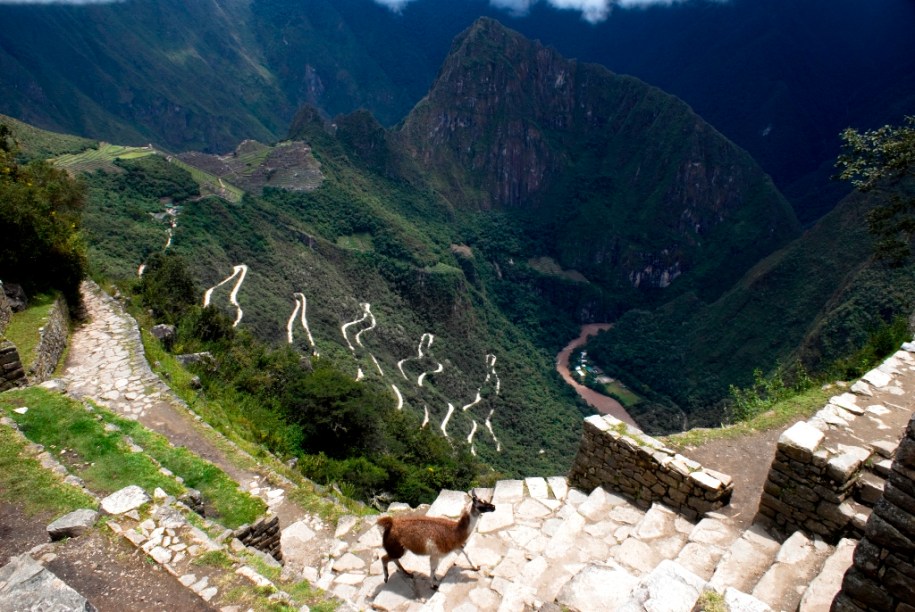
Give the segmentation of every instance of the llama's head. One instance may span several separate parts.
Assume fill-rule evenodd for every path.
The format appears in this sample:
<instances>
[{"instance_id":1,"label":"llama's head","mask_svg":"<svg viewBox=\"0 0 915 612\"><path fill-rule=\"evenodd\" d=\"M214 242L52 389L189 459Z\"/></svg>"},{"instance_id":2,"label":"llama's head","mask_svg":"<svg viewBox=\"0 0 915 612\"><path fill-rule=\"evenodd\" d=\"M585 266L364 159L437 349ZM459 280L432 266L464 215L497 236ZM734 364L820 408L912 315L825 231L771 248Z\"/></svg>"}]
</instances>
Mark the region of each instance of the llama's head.
<instances>
[{"instance_id":1,"label":"llama's head","mask_svg":"<svg viewBox=\"0 0 915 612\"><path fill-rule=\"evenodd\" d=\"M490 502L479 499L474 492L470 492L472 504L471 507L471 513L478 515L482 513L492 512L495 510L495 506Z\"/></svg>"}]
</instances>

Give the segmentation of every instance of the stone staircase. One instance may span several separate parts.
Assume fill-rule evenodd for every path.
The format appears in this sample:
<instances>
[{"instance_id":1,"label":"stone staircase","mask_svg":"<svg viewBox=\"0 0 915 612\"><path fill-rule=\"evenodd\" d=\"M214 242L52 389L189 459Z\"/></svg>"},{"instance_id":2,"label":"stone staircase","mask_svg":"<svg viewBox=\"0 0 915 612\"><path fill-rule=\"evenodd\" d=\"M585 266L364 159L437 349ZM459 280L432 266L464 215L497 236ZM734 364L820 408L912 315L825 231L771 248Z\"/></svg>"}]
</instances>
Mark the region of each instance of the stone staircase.
<instances>
[{"instance_id":1,"label":"stone staircase","mask_svg":"<svg viewBox=\"0 0 915 612\"><path fill-rule=\"evenodd\" d=\"M394 570L388 583L383 582L381 563L381 534L371 518L344 517L337 528L336 539L318 567L306 565L286 551L286 572L298 572L356 608L395 611L444 610L601 610L690 612L701 598L722 599L726 610L754 611L777 610L827 611L850 561L855 541L843 540L835 547L798 531L781 544L757 524L742 532L725 516L711 512L694 524L658 503L643 511L620 496L598 488L589 495L568 486L565 477L499 481L493 490L476 490L478 496L492 499L497 511L482 516L465 549L480 571L472 569L463 555L452 554L442 560L437 574L444 577L438 592L431 589L428 558L407 554L401 562L410 572L418 572L414 581ZM463 492L443 491L425 513L431 516L458 517L469 499Z\"/></svg>"}]
</instances>

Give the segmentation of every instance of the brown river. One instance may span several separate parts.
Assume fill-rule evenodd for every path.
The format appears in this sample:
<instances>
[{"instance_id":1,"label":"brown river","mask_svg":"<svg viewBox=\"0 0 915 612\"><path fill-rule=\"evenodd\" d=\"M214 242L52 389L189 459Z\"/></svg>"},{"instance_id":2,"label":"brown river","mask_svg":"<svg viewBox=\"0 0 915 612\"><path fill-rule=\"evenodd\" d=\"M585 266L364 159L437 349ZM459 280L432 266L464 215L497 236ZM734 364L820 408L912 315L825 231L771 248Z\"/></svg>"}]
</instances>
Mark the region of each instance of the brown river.
<instances>
[{"instance_id":1,"label":"brown river","mask_svg":"<svg viewBox=\"0 0 915 612\"><path fill-rule=\"evenodd\" d=\"M609 329L613 324L606 323L602 324L590 324L582 326L580 335L569 343L557 356L556 363L556 368L564 380L575 389L578 394L593 408L603 414L608 414L634 427L639 427L619 402L608 396L599 393L578 383L574 378L568 368L570 356L576 348L585 344L590 336L596 335L599 331Z\"/></svg>"}]
</instances>

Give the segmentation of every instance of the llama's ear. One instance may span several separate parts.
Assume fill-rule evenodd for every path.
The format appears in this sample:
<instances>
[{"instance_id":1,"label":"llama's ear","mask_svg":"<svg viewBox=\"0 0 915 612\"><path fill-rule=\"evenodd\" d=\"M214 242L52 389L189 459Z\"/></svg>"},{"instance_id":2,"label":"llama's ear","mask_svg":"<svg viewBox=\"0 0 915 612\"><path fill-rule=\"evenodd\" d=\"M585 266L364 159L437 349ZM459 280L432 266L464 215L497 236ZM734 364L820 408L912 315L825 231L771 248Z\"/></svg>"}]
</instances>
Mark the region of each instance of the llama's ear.
<instances>
[{"instance_id":1,"label":"llama's ear","mask_svg":"<svg viewBox=\"0 0 915 612\"><path fill-rule=\"evenodd\" d=\"M477 501L479 501L476 495L474 490L472 490L469 492L472 500L476 502Z\"/></svg>"}]
</instances>

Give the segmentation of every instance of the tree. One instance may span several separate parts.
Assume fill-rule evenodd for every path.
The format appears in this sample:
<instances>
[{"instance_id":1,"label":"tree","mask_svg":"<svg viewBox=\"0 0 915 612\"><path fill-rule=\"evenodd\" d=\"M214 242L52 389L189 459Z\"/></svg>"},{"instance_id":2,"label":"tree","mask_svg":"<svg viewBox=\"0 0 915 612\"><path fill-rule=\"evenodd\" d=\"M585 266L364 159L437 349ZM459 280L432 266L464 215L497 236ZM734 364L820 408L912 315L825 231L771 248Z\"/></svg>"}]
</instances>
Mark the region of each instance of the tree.
<instances>
[{"instance_id":1,"label":"tree","mask_svg":"<svg viewBox=\"0 0 915 612\"><path fill-rule=\"evenodd\" d=\"M878 129L862 132L849 128L841 133L844 151L839 157L836 164L840 171L838 178L849 181L861 192L880 191L887 200L873 209L868 216L869 227L877 242L875 248L878 257L899 265L910 256L915 235L915 199L907 190L906 182L915 176L915 116L907 116L901 126L886 125Z\"/></svg>"},{"instance_id":2,"label":"tree","mask_svg":"<svg viewBox=\"0 0 915 612\"><path fill-rule=\"evenodd\" d=\"M79 232L82 211L85 203L85 190L82 184L44 161L34 161L24 165L17 160L18 147L8 127L0 123L0 237L0 280L22 284L30 293L56 289L61 290L71 306L79 305L79 284L85 274L86 264L85 248Z\"/></svg>"}]
</instances>

